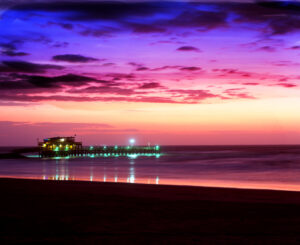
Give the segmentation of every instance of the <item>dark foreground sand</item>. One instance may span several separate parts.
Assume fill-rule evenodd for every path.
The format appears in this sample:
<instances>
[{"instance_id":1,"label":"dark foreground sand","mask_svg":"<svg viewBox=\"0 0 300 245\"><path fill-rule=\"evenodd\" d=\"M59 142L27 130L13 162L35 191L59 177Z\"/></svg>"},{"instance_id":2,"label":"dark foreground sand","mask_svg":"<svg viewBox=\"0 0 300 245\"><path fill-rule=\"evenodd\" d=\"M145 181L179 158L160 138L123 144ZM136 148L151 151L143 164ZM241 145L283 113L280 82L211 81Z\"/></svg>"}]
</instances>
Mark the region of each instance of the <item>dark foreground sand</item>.
<instances>
[{"instance_id":1,"label":"dark foreground sand","mask_svg":"<svg viewBox=\"0 0 300 245\"><path fill-rule=\"evenodd\" d=\"M7 179L0 179L1 200L0 219L1 224L0 237L0 244L13 244L17 243L36 244L178 244L300 244L300 192L267 191L212 188L183 187L129 184L47 181Z\"/></svg>"}]
</instances>

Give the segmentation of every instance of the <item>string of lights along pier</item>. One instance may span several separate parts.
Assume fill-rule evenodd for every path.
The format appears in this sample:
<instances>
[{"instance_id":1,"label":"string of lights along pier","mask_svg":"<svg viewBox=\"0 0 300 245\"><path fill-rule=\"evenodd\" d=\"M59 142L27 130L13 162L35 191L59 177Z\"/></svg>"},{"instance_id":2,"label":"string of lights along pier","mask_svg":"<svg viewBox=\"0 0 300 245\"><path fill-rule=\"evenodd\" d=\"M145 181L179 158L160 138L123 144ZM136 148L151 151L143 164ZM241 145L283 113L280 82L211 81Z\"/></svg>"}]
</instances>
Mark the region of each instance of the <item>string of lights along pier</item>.
<instances>
[{"instance_id":1,"label":"string of lights along pier","mask_svg":"<svg viewBox=\"0 0 300 245\"><path fill-rule=\"evenodd\" d=\"M39 150L39 157L44 158L56 158L67 157L65 158L74 157L117 157L121 156L136 157L140 155L143 156L154 156L159 157L161 152L159 145L151 146L136 146L134 138L129 140L130 145L124 146L83 146L82 143L75 140L75 135L70 137L55 137L44 139L43 142L38 142Z\"/></svg>"}]
</instances>

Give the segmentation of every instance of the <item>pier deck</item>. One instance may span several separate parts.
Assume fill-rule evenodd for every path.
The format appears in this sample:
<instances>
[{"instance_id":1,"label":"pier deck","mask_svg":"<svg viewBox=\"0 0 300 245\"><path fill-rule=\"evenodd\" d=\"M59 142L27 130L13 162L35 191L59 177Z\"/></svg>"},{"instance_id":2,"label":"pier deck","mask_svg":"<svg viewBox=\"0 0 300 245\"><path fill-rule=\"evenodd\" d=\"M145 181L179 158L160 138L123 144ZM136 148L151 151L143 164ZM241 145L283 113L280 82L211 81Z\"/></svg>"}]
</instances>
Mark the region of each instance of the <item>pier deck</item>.
<instances>
[{"instance_id":1,"label":"pier deck","mask_svg":"<svg viewBox=\"0 0 300 245\"><path fill-rule=\"evenodd\" d=\"M73 149L75 150L67 149L69 150L59 148L59 147L52 150L47 150L40 149L39 156L43 158L60 157L83 157L88 156L97 157L106 156L104 157L111 156L117 156L140 155L149 155L160 154L160 146L95 146L91 147L83 147L79 149Z\"/></svg>"},{"instance_id":2,"label":"pier deck","mask_svg":"<svg viewBox=\"0 0 300 245\"><path fill-rule=\"evenodd\" d=\"M75 140L75 136L67 137L54 137L45 139L41 142L38 143L39 147L39 155L41 158L64 157L81 157L90 156L94 157L109 156L147 155L151 154L152 155L160 153L160 147L156 145L157 146L137 146L133 145L125 146L83 146L82 142L78 142Z\"/></svg>"}]
</instances>

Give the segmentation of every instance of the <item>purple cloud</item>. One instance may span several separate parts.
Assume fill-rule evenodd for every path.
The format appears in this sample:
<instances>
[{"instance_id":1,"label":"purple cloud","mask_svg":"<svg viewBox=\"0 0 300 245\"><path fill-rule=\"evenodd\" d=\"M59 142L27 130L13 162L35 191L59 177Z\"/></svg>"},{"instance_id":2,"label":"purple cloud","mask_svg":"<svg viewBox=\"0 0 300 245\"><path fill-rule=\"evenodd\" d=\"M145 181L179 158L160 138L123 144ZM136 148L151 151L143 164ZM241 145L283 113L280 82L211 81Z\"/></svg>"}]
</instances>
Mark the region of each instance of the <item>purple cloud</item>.
<instances>
[{"instance_id":1,"label":"purple cloud","mask_svg":"<svg viewBox=\"0 0 300 245\"><path fill-rule=\"evenodd\" d=\"M141 33L145 34L150 33L161 33L166 31L166 29L159 26L151 25L152 24L147 25L143 24L130 24L129 26L133 31L133 32L137 33Z\"/></svg>"},{"instance_id":2,"label":"purple cloud","mask_svg":"<svg viewBox=\"0 0 300 245\"><path fill-rule=\"evenodd\" d=\"M61 61L73 63L84 63L97 61L100 60L95 58L89 57L88 57L76 54L65 54L61 55L56 55L51 58L56 61Z\"/></svg>"},{"instance_id":3,"label":"purple cloud","mask_svg":"<svg viewBox=\"0 0 300 245\"><path fill-rule=\"evenodd\" d=\"M152 82L150 83L145 83L139 87L137 88L142 89L149 89L159 88L163 87L159 84L161 83L156 82Z\"/></svg>"},{"instance_id":4,"label":"purple cloud","mask_svg":"<svg viewBox=\"0 0 300 245\"><path fill-rule=\"evenodd\" d=\"M27 56L30 54L28 53L22 52L18 52L10 50L5 50L7 51L2 51L2 54L8 56L14 57L19 56Z\"/></svg>"},{"instance_id":5,"label":"purple cloud","mask_svg":"<svg viewBox=\"0 0 300 245\"><path fill-rule=\"evenodd\" d=\"M257 49L260 51L275 52L276 50L277 49L271 46L264 46Z\"/></svg>"},{"instance_id":6,"label":"purple cloud","mask_svg":"<svg viewBox=\"0 0 300 245\"><path fill-rule=\"evenodd\" d=\"M38 64L29 62L21 61L2 61L2 64L0 64L0 72L12 72L31 73L43 73L50 69L61 70L65 68L62 66L47 64Z\"/></svg>"},{"instance_id":7,"label":"purple cloud","mask_svg":"<svg viewBox=\"0 0 300 245\"><path fill-rule=\"evenodd\" d=\"M185 71L199 71L202 69L199 67L192 66L190 67L184 67L180 68L180 70Z\"/></svg>"},{"instance_id":8,"label":"purple cloud","mask_svg":"<svg viewBox=\"0 0 300 245\"><path fill-rule=\"evenodd\" d=\"M276 83L278 84L273 84L269 86L279 86L287 88L293 88L299 86L297 84L289 83Z\"/></svg>"},{"instance_id":9,"label":"purple cloud","mask_svg":"<svg viewBox=\"0 0 300 245\"><path fill-rule=\"evenodd\" d=\"M182 46L178 48L175 50L180 51L186 51L191 52L189 51L196 52L201 52L199 49L193 46Z\"/></svg>"}]
</instances>

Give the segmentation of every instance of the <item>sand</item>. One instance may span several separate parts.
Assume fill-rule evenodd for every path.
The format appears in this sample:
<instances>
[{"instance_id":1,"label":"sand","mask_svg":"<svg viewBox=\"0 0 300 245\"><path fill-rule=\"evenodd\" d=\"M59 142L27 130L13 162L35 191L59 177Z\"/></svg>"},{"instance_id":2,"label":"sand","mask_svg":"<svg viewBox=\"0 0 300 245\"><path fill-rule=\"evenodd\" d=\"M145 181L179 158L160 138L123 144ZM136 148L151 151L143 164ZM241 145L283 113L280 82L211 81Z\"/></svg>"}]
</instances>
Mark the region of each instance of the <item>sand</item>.
<instances>
[{"instance_id":1,"label":"sand","mask_svg":"<svg viewBox=\"0 0 300 245\"><path fill-rule=\"evenodd\" d=\"M8 179L0 179L1 201L0 218L2 226L0 233L0 244L105 244L271 244L300 244L300 192L274 191L192 187L168 186L135 184L99 183L68 181L55 181Z\"/></svg>"}]
</instances>

